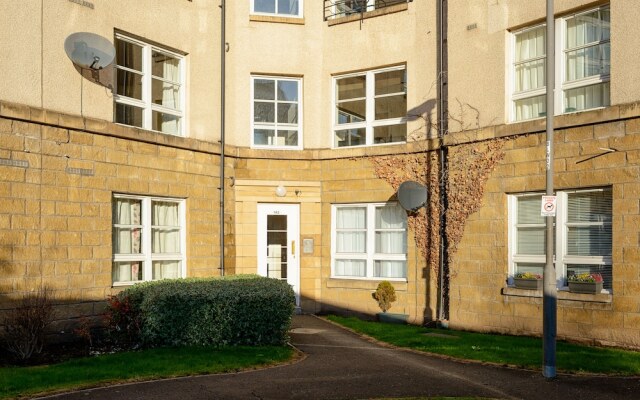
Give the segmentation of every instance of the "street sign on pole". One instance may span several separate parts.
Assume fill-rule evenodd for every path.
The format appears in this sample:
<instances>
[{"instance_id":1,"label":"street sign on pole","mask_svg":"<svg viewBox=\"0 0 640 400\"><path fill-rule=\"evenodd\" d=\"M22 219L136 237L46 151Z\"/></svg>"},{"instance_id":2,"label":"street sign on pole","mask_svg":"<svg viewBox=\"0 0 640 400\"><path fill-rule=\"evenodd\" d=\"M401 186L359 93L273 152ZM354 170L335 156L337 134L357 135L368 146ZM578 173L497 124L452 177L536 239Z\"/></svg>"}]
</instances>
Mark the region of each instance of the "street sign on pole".
<instances>
[{"instance_id":1,"label":"street sign on pole","mask_svg":"<svg viewBox=\"0 0 640 400\"><path fill-rule=\"evenodd\" d=\"M541 216L546 217L556 217L557 201L557 196L542 196L541 209Z\"/></svg>"},{"instance_id":2,"label":"street sign on pole","mask_svg":"<svg viewBox=\"0 0 640 400\"><path fill-rule=\"evenodd\" d=\"M546 223L546 260L543 277L543 376L550 379L556 377L556 348L557 326L557 293L555 265L553 261L554 251L553 241L554 237L554 216L549 215L545 217ZM546 123L546 196L553 197L554 151L554 115L555 109L554 100L555 78L555 37L554 0L547 0L546 17ZM555 209L555 202L547 202L547 207Z\"/></svg>"}]
</instances>

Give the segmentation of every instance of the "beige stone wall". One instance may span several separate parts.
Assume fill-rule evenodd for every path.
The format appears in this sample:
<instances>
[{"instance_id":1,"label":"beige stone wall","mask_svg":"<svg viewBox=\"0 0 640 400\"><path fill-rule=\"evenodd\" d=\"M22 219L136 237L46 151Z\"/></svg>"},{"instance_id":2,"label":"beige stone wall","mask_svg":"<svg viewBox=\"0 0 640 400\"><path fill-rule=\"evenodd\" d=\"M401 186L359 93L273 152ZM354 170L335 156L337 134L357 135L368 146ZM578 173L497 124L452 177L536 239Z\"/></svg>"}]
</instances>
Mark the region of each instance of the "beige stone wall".
<instances>
[{"instance_id":1,"label":"beige stone wall","mask_svg":"<svg viewBox=\"0 0 640 400\"><path fill-rule=\"evenodd\" d=\"M300 239L314 239L314 248L311 254L300 253L301 307L303 312L332 312L353 313L372 316L380 310L371 296L380 280L331 279L331 204L384 202L394 198L395 193L390 184L378 178L364 148L347 151L344 157L328 158L329 153L303 152L288 156L289 160L245 157L267 152L239 150L235 168L235 181L233 189L235 198L236 266L235 273L257 273L257 204L262 203L299 203L301 216ZM393 282L399 298L390 311L409 314L412 322L419 323L436 315L431 304L435 304L434 276L425 268L426 262L416 249L412 231L408 235L409 250L408 257L408 277L406 281ZM287 188L287 195L283 198L275 196L275 188L281 184ZM402 153L403 149L395 148L396 152ZM309 157L318 158L314 160L303 159Z\"/></svg>"},{"instance_id":2,"label":"beige stone wall","mask_svg":"<svg viewBox=\"0 0 640 400\"><path fill-rule=\"evenodd\" d=\"M504 1L471 0L462 2L449 1L449 64L448 78L450 114L456 118L448 126L453 132L509 122L509 94L510 44L509 31L544 22L546 17L546 0L524 1ZM637 46L640 28L636 22L640 12L634 0L599 1L571 0L556 0L554 4L555 16L559 17L578 10L585 10L609 3L611 8L611 104L620 105L637 101L637 94L640 90L639 72L635 66L640 62L638 52L634 50Z\"/></svg>"},{"instance_id":3,"label":"beige stone wall","mask_svg":"<svg viewBox=\"0 0 640 400\"><path fill-rule=\"evenodd\" d=\"M219 138L220 48L220 12L218 6L208 0L142 0L133 2L124 0L90 1L93 9L70 1L6 0L0 3L0 68L3 72L3 78L0 82L0 99L8 101L70 114L113 121L113 98L114 76L111 65L99 73L101 85L83 77L64 52L64 42L67 36L76 32L89 32L101 35L113 43L116 29L160 45L185 52L187 90L185 110L187 125L185 136L205 140L215 141Z\"/></svg>"},{"instance_id":4,"label":"beige stone wall","mask_svg":"<svg viewBox=\"0 0 640 400\"><path fill-rule=\"evenodd\" d=\"M257 234L258 230L257 209L259 203L269 203L299 204L300 208L300 230L299 247L300 289L301 309L306 313L314 313L320 310L321 286L321 250L323 246L321 239L321 211L320 200L321 184L319 180L319 162L253 159L251 160L239 160L236 169L236 178L234 186L236 211L235 216L236 264L235 274L255 274L258 270L258 247ZM303 239L313 239L314 247L312 253L304 253L301 249ZM285 197L276 197L275 188L281 184L288 190ZM245 179L246 175L261 179ZM300 180L309 179L313 176L313 180Z\"/></svg>"},{"instance_id":5,"label":"beige stone wall","mask_svg":"<svg viewBox=\"0 0 640 400\"><path fill-rule=\"evenodd\" d=\"M95 302L100 303L117 290L112 285L112 197L115 193L186 198L187 264L187 277L214 276L218 274L219 254L219 180L218 176L219 150L216 146L190 139L171 137L147 131L127 128L103 121L72 116L41 109L0 102L0 216L0 310L8 307L11 300L44 284L55 290L56 302L60 304L58 318L63 319L99 313L101 309Z\"/></svg>"},{"instance_id":6,"label":"beige stone wall","mask_svg":"<svg viewBox=\"0 0 640 400\"><path fill-rule=\"evenodd\" d=\"M554 185L555 189L566 189L613 186L613 294L583 295L561 291L558 295L558 337L607 345L640 347L640 277L638 264L640 251L638 239L640 193L638 181L640 170L640 121L636 107L612 107L605 112L595 111L559 118L555 136ZM541 130L518 136L519 129L527 126L518 124L501 130L500 134L505 136L504 157L489 177L480 210L469 218L458 251L452 255L450 320L452 327L485 331L540 335L542 330L542 301L540 293L507 287L505 282L508 275L508 229L507 194L529 191L545 191L545 133ZM619 151L581 162L591 156L603 153L599 148L613 148ZM450 150L455 152L474 144L462 144Z\"/></svg>"},{"instance_id":7,"label":"beige stone wall","mask_svg":"<svg viewBox=\"0 0 640 400\"><path fill-rule=\"evenodd\" d=\"M323 279L322 292L322 311L365 315L372 317L380 311L377 302L371 297L380 280L341 279L331 277L331 208L333 204L368 203L395 201L395 193L390 184L376 176L374 167L368 157L326 159L322 163L323 186L322 203L323 228L322 233L322 275ZM407 281L393 281L397 296L397 302L393 303L390 312L408 314L410 322L419 324L435 317L435 298L432 284L435 277L425 266L427 262L415 246L414 232L408 230Z\"/></svg>"},{"instance_id":8,"label":"beige stone wall","mask_svg":"<svg viewBox=\"0 0 640 400\"><path fill-rule=\"evenodd\" d=\"M302 77L304 118L302 127L304 149L324 149L333 147L332 94L332 75L407 63L408 78L407 112L414 115L408 125L408 133L418 137L426 133L427 129L423 115L434 112L436 92L435 79L435 47L435 0L415 1L406 5L390 7L394 12L365 19L361 25L359 18L342 19L349 22L335 25L330 21L323 21L323 1L304 1L303 19L258 17L250 15L250 1L227 2L228 16L227 34L231 49L227 55L227 83L232 90L227 90L227 126L230 133L227 143L241 147L249 147L251 142L250 99L251 74L297 77Z\"/></svg>"}]
</instances>

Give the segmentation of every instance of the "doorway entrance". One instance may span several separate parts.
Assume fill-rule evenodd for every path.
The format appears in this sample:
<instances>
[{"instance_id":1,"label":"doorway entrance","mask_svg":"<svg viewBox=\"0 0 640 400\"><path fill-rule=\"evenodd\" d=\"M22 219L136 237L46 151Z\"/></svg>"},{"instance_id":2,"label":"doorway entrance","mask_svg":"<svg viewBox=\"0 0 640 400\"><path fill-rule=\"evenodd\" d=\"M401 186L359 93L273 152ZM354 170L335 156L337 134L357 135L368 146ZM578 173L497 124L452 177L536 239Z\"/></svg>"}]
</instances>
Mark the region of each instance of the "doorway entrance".
<instances>
[{"instance_id":1,"label":"doorway entrance","mask_svg":"<svg viewBox=\"0 0 640 400\"><path fill-rule=\"evenodd\" d=\"M299 245L300 208L298 204L258 204L258 230L257 234L258 248L258 274L264 276L285 281L292 286L296 297L296 307L300 306L300 292L299 288L300 280Z\"/></svg>"}]
</instances>

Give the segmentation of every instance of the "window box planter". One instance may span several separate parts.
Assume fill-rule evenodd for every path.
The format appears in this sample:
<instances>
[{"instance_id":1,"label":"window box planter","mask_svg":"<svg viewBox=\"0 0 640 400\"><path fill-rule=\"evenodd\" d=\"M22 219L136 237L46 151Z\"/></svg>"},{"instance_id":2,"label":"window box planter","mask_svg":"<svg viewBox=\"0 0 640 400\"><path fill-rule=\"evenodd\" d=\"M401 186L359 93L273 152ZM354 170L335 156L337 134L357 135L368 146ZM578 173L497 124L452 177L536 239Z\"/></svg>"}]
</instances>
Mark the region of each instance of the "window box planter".
<instances>
[{"instance_id":1,"label":"window box planter","mask_svg":"<svg viewBox=\"0 0 640 400\"><path fill-rule=\"evenodd\" d=\"M537 290L542 290L543 280L541 279L532 279L518 278L514 278L515 287L520 289Z\"/></svg>"},{"instance_id":2,"label":"window box planter","mask_svg":"<svg viewBox=\"0 0 640 400\"><path fill-rule=\"evenodd\" d=\"M603 282L575 282L569 281L568 285L570 292L576 293L593 294L597 294L602 292L603 286Z\"/></svg>"}]
</instances>

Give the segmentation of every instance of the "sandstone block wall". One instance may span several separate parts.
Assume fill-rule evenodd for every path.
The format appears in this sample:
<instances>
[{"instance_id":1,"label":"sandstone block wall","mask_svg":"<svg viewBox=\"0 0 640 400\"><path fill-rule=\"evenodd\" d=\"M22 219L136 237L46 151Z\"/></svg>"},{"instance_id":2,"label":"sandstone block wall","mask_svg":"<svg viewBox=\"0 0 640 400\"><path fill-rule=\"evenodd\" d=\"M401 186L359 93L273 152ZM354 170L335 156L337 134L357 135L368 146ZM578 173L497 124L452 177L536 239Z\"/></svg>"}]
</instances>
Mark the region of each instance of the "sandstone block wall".
<instances>
[{"instance_id":1,"label":"sandstone block wall","mask_svg":"<svg viewBox=\"0 0 640 400\"><path fill-rule=\"evenodd\" d=\"M86 119L2 102L0 112L0 241L0 309L5 310L11 306L12 301L42 285L46 285L54 289L58 323L55 329L62 330L77 317L101 314L104 300L119 289L112 287L112 197L115 193L182 198L186 199L187 276L217 276L219 260L219 158L215 146L185 138L172 137L96 120Z\"/></svg>"}]
</instances>

